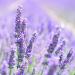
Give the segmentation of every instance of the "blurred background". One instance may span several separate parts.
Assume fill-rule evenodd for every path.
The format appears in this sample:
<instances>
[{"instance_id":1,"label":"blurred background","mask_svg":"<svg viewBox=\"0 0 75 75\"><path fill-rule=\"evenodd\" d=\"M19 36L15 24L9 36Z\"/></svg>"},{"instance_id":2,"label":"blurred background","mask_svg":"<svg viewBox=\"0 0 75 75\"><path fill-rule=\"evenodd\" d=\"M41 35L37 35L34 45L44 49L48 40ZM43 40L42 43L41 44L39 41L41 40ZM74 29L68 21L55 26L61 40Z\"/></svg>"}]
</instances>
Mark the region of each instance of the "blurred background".
<instances>
[{"instance_id":1,"label":"blurred background","mask_svg":"<svg viewBox=\"0 0 75 75\"><path fill-rule=\"evenodd\" d=\"M0 16L2 16L9 14L10 16L10 13L16 9L18 5L22 5L24 7L25 13L26 16L30 14L33 14L31 15L38 13L36 12L40 12L42 9L44 13L48 14L48 16L50 16L51 18L51 16L61 23L63 27L65 23L65 27L67 27L74 32L75 27L74 23L75 25L75 20L74 22L75 18L75 13L74 15L75 11L75 0L0 0ZM1 18L3 17L0 17Z\"/></svg>"},{"instance_id":2,"label":"blurred background","mask_svg":"<svg viewBox=\"0 0 75 75\"><path fill-rule=\"evenodd\" d=\"M66 28L66 32L64 29L64 33L67 34L68 38L71 38L72 34L71 36L71 32L74 36L75 34L75 13L74 15L75 11L75 1L73 0L56 0L58 1L54 0L0 0L0 38L5 39L9 37L10 39L9 35L11 35L12 38L12 35L15 23L16 10L20 4L21 7L23 7L23 12L22 10L23 15L22 16L23 18L28 17L26 18L30 21L28 21L28 25L27 26L34 29L32 29L32 31L34 30L38 30L39 32L39 27L40 29L43 25L45 30L46 30L46 24L49 25L57 25L57 24L63 27L64 28ZM52 28L54 27L49 26ZM4 36L5 34L5 38ZM74 38L73 39L74 41Z\"/></svg>"}]
</instances>

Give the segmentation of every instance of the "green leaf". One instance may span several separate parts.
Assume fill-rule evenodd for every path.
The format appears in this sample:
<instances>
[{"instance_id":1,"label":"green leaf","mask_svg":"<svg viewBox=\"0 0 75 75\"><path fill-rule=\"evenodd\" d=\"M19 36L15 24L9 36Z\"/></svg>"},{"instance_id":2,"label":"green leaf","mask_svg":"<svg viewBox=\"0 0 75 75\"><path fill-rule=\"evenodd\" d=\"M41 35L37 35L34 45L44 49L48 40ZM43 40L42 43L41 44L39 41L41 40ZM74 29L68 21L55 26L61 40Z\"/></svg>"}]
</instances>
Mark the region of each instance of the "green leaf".
<instances>
[{"instance_id":1,"label":"green leaf","mask_svg":"<svg viewBox=\"0 0 75 75\"><path fill-rule=\"evenodd\" d=\"M75 75L75 70L71 72L70 75Z\"/></svg>"}]
</instances>

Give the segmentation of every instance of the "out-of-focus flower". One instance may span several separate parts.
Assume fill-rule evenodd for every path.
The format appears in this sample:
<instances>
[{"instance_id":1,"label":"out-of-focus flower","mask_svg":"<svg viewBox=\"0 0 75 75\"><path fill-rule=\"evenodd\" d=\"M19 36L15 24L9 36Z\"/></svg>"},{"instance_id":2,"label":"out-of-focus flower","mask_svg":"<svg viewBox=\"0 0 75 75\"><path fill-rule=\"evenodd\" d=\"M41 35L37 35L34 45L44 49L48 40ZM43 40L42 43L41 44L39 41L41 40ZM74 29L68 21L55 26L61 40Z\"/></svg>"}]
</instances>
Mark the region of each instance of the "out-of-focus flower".
<instances>
[{"instance_id":1,"label":"out-of-focus flower","mask_svg":"<svg viewBox=\"0 0 75 75\"><path fill-rule=\"evenodd\" d=\"M21 11L20 6L17 10L16 22L15 31L17 35L16 34L16 38L18 34L19 36L20 32L21 24L21 19L20 21L21 17Z\"/></svg>"},{"instance_id":2,"label":"out-of-focus flower","mask_svg":"<svg viewBox=\"0 0 75 75\"><path fill-rule=\"evenodd\" d=\"M64 69L67 64L68 64L73 53L73 51L71 49L67 55L66 59L64 60L60 66L60 69Z\"/></svg>"},{"instance_id":3,"label":"out-of-focus flower","mask_svg":"<svg viewBox=\"0 0 75 75\"><path fill-rule=\"evenodd\" d=\"M7 73L8 65L6 61L4 61L1 68L0 69L0 75L7 75L8 71Z\"/></svg>"},{"instance_id":4,"label":"out-of-focus flower","mask_svg":"<svg viewBox=\"0 0 75 75\"><path fill-rule=\"evenodd\" d=\"M48 71L47 75L54 75L55 71L56 71L57 65L54 64L50 66Z\"/></svg>"},{"instance_id":5,"label":"out-of-focus flower","mask_svg":"<svg viewBox=\"0 0 75 75\"><path fill-rule=\"evenodd\" d=\"M16 38L21 36L22 32L23 34L25 29L26 24L24 18L22 21L21 18L21 8L20 6L17 10L16 22L14 23L16 24L15 27L15 32L16 32L15 36Z\"/></svg>"},{"instance_id":6,"label":"out-of-focus flower","mask_svg":"<svg viewBox=\"0 0 75 75\"><path fill-rule=\"evenodd\" d=\"M24 36L25 27L26 25L25 20L21 20L21 8L20 6L17 10L17 13L15 27L15 34L16 42L17 50L17 54L18 60L17 58L18 64L17 66L21 66L20 65L19 63L23 61L25 51L24 48L24 40L25 36L24 38L25 34Z\"/></svg>"},{"instance_id":7,"label":"out-of-focus flower","mask_svg":"<svg viewBox=\"0 0 75 75\"><path fill-rule=\"evenodd\" d=\"M45 66L49 65L50 61L49 63L49 58L51 58L51 55L55 49L57 45L59 37L59 33L55 33L57 34L54 34L52 41L52 43L50 43L48 50L47 48L47 53L44 55L46 59L46 61L43 61L42 65L43 64L44 66L47 65Z\"/></svg>"},{"instance_id":8,"label":"out-of-focus flower","mask_svg":"<svg viewBox=\"0 0 75 75\"><path fill-rule=\"evenodd\" d=\"M67 59L68 61L71 57L73 53L73 51L71 49L67 55Z\"/></svg>"},{"instance_id":9,"label":"out-of-focus flower","mask_svg":"<svg viewBox=\"0 0 75 75\"><path fill-rule=\"evenodd\" d=\"M36 33L34 33L30 41L28 47L27 45L26 54L26 58L29 58L31 54L33 43L36 37Z\"/></svg>"},{"instance_id":10,"label":"out-of-focus flower","mask_svg":"<svg viewBox=\"0 0 75 75\"><path fill-rule=\"evenodd\" d=\"M54 35L52 41L52 42L49 46L48 50L47 51L48 53L52 53L57 45L59 36L59 33L58 33Z\"/></svg>"},{"instance_id":11,"label":"out-of-focus flower","mask_svg":"<svg viewBox=\"0 0 75 75\"><path fill-rule=\"evenodd\" d=\"M15 53L14 50L11 50L11 52L8 63L10 69L12 69L14 66L15 65L14 54Z\"/></svg>"}]
</instances>

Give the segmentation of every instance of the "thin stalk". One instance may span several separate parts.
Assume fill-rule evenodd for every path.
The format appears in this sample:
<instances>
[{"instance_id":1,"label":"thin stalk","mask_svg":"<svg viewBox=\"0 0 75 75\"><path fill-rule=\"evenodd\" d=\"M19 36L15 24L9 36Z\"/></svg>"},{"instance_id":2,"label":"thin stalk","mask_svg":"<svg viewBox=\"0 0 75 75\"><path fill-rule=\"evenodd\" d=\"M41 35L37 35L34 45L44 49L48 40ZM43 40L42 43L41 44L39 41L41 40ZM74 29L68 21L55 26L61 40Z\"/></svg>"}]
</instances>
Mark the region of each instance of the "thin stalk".
<instances>
[{"instance_id":1,"label":"thin stalk","mask_svg":"<svg viewBox=\"0 0 75 75\"><path fill-rule=\"evenodd\" d=\"M9 74L10 75L12 75L12 69L10 67Z\"/></svg>"}]
</instances>

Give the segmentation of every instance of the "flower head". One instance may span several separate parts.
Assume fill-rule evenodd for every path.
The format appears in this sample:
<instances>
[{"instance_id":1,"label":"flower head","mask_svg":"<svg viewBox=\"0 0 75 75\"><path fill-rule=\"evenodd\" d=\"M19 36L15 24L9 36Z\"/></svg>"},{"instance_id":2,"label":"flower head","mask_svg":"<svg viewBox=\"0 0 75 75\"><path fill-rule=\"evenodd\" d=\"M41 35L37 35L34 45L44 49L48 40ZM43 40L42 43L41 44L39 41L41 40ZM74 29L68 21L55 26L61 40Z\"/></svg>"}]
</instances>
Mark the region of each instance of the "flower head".
<instances>
[{"instance_id":1,"label":"flower head","mask_svg":"<svg viewBox=\"0 0 75 75\"><path fill-rule=\"evenodd\" d=\"M57 45L59 36L59 33L58 33L54 35L52 40L52 44L51 42L47 51L48 53L52 53Z\"/></svg>"},{"instance_id":2,"label":"flower head","mask_svg":"<svg viewBox=\"0 0 75 75\"><path fill-rule=\"evenodd\" d=\"M20 6L17 10L16 22L15 31L18 35L20 33L20 29L21 21L20 22L21 15L21 11Z\"/></svg>"},{"instance_id":3,"label":"flower head","mask_svg":"<svg viewBox=\"0 0 75 75\"><path fill-rule=\"evenodd\" d=\"M29 58L31 54L33 43L36 37L36 34L34 33L30 41L28 47L27 45L26 54L26 58Z\"/></svg>"}]
</instances>

